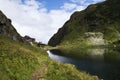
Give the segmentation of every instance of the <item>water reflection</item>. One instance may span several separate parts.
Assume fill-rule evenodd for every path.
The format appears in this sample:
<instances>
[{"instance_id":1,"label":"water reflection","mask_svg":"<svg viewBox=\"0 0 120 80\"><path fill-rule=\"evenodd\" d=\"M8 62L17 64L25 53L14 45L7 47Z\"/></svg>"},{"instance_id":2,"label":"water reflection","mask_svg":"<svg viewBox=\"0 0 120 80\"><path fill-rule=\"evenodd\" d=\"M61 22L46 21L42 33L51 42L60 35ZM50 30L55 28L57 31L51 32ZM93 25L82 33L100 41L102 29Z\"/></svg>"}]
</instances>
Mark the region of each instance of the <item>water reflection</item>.
<instances>
[{"instance_id":1,"label":"water reflection","mask_svg":"<svg viewBox=\"0 0 120 80\"><path fill-rule=\"evenodd\" d=\"M88 49L87 54L88 52L88 58L96 59L97 60L103 60L104 58L105 49L98 48L100 49ZM89 57L89 56L90 56L91 57Z\"/></svg>"},{"instance_id":2,"label":"water reflection","mask_svg":"<svg viewBox=\"0 0 120 80\"><path fill-rule=\"evenodd\" d=\"M72 51L64 51L56 50L48 51L49 56L51 59L59 61L65 63L69 63L73 64L80 70L82 70L94 75L96 75L101 78L105 80L120 80L120 53L119 49L115 49L99 48L95 48L93 49L89 49L82 51L84 50L80 51L82 50Z\"/></svg>"}]
</instances>

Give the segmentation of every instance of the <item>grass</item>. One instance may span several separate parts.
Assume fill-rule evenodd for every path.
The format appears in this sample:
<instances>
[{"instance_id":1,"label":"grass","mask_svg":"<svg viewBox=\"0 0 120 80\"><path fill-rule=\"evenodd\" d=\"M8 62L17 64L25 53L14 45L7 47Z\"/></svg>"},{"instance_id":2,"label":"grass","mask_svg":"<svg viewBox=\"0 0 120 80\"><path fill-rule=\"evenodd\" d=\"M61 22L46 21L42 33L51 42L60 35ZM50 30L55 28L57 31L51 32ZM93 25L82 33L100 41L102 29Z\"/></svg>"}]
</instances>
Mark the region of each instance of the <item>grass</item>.
<instances>
[{"instance_id":1,"label":"grass","mask_svg":"<svg viewBox=\"0 0 120 80\"><path fill-rule=\"evenodd\" d=\"M45 72L46 76L46 79L49 80L98 80L97 76L91 76L88 74L84 72L80 72L76 69L74 65L66 64L62 64L58 62L55 62L51 61L48 65L48 69L46 73Z\"/></svg>"},{"instance_id":2,"label":"grass","mask_svg":"<svg viewBox=\"0 0 120 80\"><path fill-rule=\"evenodd\" d=\"M78 29L77 30L79 31L74 30L68 34L64 36L64 37L59 45L60 46L69 47L67 48L72 47L82 47L83 48L84 47L93 46L95 45L87 41L87 37L85 37L84 30ZM118 46L119 44L120 43L116 44L113 44L119 41L120 39L120 30L119 32L120 21L117 22L113 23L114 24L109 24L103 25L104 27L100 30L97 32L101 32L105 35L103 35L103 39L104 39L106 47L108 45L114 46L114 45ZM72 26L76 28L75 29L77 28L74 26Z\"/></svg>"},{"instance_id":3,"label":"grass","mask_svg":"<svg viewBox=\"0 0 120 80\"><path fill-rule=\"evenodd\" d=\"M36 69L41 67L41 64L38 62L40 61L38 57L37 58L38 54L40 58L41 57L42 60L45 57L42 50L40 50L34 47L28 46L30 45L25 45L21 43L12 41L11 39L6 38L2 36L0 36L0 65L1 63L0 68L0 80L30 80L32 74ZM41 54L43 55L40 55Z\"/></svg>"},{"instance_id":4,"label":"grass","mask_svg":"<svg viewBox=\"0 0 120 80\"><path fill-rule=\"evenodd\" d=\"M118 0L106 0L106 1L95 4L93 4L87 7L86 9L79 12L72 13L74 14L72 15L71 16L70 20L69 20L65 23L61 29L65 30L66 32L67 30L67 34L63 34L61 31L61 35L59 30L51 39L51 42L53 39L53 43L54 45L56 41L56 45L62 44L63 46L67 44L68 42L68 44L72 44L76 43L77 44L85 42L86 38L84 33L89 32L99 32L103 33L103 38L107 44L110 44L118 41L119 39L120 41L120 16L119 18L120 10L120 1ZM64 36L65 37L61 37L60 35ZM58 44L57 41L60 41ZM54 46L51 44L50 44L50 45ZM80 45L81 47L81 44Z\"/></svg>"},{"instance_id":5,"label":"grass","mask_svg":"<svg viewBox=\"0 0 120 80\"><path fill-rule=\"evenodd\" d=\"M38 77L40 80L42 75L42 79L47 80L99 80L98 77L94 76L91 76L91 75L84 72L81 72L76 69L73 65L68 64L64 64L57 62L53 61L50 59L48 57L47 53L43 50L35 46L32 46L18 42L16 42L10 39L0 35L0 80L32 80L30 79L34 80L33 76L33 74L36 74L38 76L34 76L34 77ZM39 70L41 71L38 71Z\"/></svg>"}]
</instances>

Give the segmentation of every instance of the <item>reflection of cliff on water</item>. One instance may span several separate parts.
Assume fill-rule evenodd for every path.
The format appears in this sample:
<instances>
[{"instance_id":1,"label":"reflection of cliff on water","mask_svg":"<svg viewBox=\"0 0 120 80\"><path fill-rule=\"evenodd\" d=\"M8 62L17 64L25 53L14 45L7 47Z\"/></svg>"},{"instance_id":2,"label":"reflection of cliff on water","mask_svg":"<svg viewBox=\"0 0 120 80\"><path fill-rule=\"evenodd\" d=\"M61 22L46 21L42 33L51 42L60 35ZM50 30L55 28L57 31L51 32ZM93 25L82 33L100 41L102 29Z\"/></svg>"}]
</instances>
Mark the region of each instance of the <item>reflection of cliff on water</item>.
<instances>
[{"instance_id":1,"label":"reflection of cliff on water","mask_svg":"<svg viewBox=\"0 0 120 80\"><path fill-rule=\"evenodd\" d=\"M69 51L65 50L67 51L63 50L51 50L52 53L58 55L69 57L77 59L83 59L84 61L84 59L88 60L99 61L111 61L109 62L115 61L119 62L120 60L120 53L119 49L104 48L100 48L96 47L98 48L93 48L81 49L67 50Z\"/></svg>"},{"instance_id":2,"label":"reflection of cliff on water","mask_svg":"<svg viewBox=\"0 0 120 80\"><path fill-rule=\"evenodd\" d=\"M110 62L119 63L120 61L120 52L119 48L114 48L112 49L107 49L105 53L104 54L104 60L108 62Z\"/></svg>"}]
</instances>

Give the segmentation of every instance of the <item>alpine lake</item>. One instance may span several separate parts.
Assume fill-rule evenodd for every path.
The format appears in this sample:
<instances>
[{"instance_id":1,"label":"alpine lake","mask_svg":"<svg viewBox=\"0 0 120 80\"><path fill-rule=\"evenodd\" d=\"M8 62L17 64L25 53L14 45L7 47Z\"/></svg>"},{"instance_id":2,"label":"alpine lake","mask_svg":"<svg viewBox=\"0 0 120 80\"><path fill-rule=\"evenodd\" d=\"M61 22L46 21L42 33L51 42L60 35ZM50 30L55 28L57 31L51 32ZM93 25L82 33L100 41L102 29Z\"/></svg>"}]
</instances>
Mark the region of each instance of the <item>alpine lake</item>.
<instances>
[{"instance_id":1,"label":"alpine lake","mask_svg":"<svg viewBox=\"0 0 120 80\"><path fill-rule=\"evenodd\" d=\"M89 74L98 76L101 80L120 80L120 49L118 48L111 48L99 47L95 47L93 48L81 49L67 50L69 51L62 50L58 50L58 49L47 51L48 54L50 58L56 61L62 62L63 63L67 63L75 65L76 68L81 71L85 71L86 73L90 73Z\"/></svg>"}]
</instances>

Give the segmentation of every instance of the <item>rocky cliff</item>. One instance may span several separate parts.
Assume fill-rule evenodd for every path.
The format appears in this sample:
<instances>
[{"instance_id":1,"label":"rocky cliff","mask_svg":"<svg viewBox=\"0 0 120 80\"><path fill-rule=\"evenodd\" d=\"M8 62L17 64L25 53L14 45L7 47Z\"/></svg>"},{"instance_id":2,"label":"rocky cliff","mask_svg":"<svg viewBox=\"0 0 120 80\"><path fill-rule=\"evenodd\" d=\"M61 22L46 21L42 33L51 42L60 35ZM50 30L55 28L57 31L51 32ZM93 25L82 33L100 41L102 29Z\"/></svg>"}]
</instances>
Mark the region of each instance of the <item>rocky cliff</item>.
<instances>
[{"instance_id":1,"label":"rocky cliff","mask_svg":"<svg viewBox=\"0 0 120 80\"><path fill-rule=\"evenodd\" d=\"M79 12L79 11L76 12L71 15L70 20L69 20L64 24L62 28L60 28L56 34L50 39L48 44L52 46L55 46L59 44L61 45L81 43L86 43L86 40L87 39L88 39L88 37L86 38L86 36L85 33L92 33L94 34L99 32L99 33L103 34L103 38L106 44L107 43L113 43L120 40L120 0L106 0L106 1L99 3L90 5L84 10ZM92 36L89 36L89 38L90 37Z\"/></svg>"},{"instance_id":2,"label":"rocky cliff","mask_svg":"<svg viewBox=\"0 0 120 80\"><path fill-rule=\"evenodd\" d=\"M13 26L12 23L13 22L9 19L0 11L0 35L3 35L12 39L16 41L22 41L23 43L24 40L22 38Z\"/></svg>"}]
</instances>

